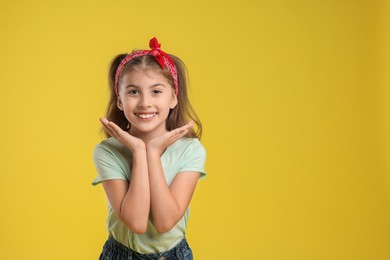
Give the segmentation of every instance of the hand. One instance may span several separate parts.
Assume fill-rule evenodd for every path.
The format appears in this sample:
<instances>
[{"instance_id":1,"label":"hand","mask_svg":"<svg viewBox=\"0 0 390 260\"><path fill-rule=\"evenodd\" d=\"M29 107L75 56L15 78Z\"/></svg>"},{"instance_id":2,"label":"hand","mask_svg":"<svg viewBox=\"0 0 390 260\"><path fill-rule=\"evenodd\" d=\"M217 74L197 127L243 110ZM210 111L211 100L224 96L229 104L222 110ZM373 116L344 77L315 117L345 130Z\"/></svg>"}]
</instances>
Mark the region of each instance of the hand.
<instances>
[{"instance_id":1,"label":"hand","mask_svg":"<svg viewBox=\"0 0 390 260\"><path fill-rule=\"evenodd\" d=\"M193 127L194 124L192 120L190 122L183 126L165 133L162 135L151 140L146 144L146 148L148 152L151 151L156 151L160 155L163 153L166 148L187 134L189 130Z\"/></svg>"},{"instance_id":2,"label":"hand","mask_svg":"<svg viewBox=\"0 0 390 260\"><path fill-rule=\"evenodd\" d=\"M132 151L133 153L138 150L141 149L145 150L146 148L145 144L142 140L131 135L127 132L123 130L117 125L113 122L109 121L105 118L100 118L100 120L106 132L116 139Z\"/></svg>"}]
</instances>

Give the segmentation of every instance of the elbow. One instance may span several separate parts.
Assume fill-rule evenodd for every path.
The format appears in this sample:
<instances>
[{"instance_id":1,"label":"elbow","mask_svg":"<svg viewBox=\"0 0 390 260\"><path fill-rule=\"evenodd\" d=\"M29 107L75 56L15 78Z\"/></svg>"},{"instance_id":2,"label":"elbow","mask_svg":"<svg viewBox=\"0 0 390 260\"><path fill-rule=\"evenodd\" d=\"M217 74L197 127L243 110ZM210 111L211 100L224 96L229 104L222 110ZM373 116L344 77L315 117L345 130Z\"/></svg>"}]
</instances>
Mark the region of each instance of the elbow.
<instances>
[{"instance_id":1,"label":"elbow","mask_svg":"<svg viewBox=\"0 0 390 260\"><path fill-rule=\"evenodd\" d=\"M121 222L132 232L136 234L144 234L147 230L148 225L148 221L146 220L147 221L132 220L120 218Z\"/></svg>"},{"instance_id":2,"label":"elbow","mask_svg":"<svg viewBox=\"0 0 390 260\"><path fill-rule=\"evenodd\" d=\"M160 234L166 233L167 232L171 230L173 228L163 227L155 227L157 232Z\"/></svg>"},{"instance_id":3,"label":"elbow","mask_svg":"<svg viewBox=\"0 0 390 260\"><path fill-rule=\"evenodd\" d=\"M165 233L169 231L174 227L176 223L156 223L155 226L156 231L160 234Z\"/></svg>"},{"instance_id":4,"label":"elbow","mask_svg":"<svg viewBox=\"0 0 390 260\"><path fill-rule=\"evenodd\" d=\"M147 225L146 225L142 223L129 223L125 224L128 229L132 232L136 234L144 234L147 230Z\"/></svg>"},{"instance_id":5,"label":"elbow","mask_svg":"<svg viewBox=\"0 0 390 260\"><path fill-rule=\"evenodd\" d=\"M168 232L173 229L183 216L178 213L176 213L178 214L173 216L173 215L169 217L165 216L165 217L162 216L159 218L155 216L153 219L153 224L155 228L156 231L160 234Z\"/></svg>"},{"instance_id":6,"label":"elbow","mask_svg":"<svg viewBox=\"0 0 390 260\"><path fill-rule=\"evenodd\" d=\"M147 231L147 227L145 226L128 226L126 227L134 233L137 234L143 234Z\"/></svg>"}]
</instances>

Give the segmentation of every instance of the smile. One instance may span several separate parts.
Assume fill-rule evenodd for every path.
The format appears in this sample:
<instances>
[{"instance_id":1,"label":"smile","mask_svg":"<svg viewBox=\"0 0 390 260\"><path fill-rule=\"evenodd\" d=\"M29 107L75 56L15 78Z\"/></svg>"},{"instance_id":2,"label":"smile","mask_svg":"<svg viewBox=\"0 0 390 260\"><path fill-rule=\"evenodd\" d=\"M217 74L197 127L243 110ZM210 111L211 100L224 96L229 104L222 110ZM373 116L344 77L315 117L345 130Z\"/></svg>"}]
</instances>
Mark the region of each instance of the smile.
<instances>
[{"instance_id":1,"label":"smile","mask_svg":"<svg viewBox=\"0 0 390 260\"><path fill-rule=\"evenodd\" d=\"M158 114L156 113L148 113L150 114L144 113L141 114L135 113L135 115L142 119L148 119L154 117L156 115Z\"/></svg>"}]
</instances>

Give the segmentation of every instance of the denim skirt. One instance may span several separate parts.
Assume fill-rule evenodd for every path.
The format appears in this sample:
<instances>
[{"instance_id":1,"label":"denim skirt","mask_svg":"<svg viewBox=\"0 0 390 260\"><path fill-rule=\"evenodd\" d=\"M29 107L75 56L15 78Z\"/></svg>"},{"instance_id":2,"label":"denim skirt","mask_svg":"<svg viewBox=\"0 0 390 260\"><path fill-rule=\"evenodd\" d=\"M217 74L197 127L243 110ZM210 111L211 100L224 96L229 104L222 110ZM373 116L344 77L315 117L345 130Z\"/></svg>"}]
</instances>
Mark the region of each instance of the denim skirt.
<instances>
[{"instance_id":1,"label":"denim skirt","mask_svg":"<svg viewBox=\"0 0 390 260\"><path fill-rule=\"evenodd\" d=\"M193 260L192 251L184 237L180 243L173 248L167 251L159 253L146 254L142 254L135 251L123 245L110 236L103 246L103 250L98 260Z\"/></svg>"}]
</instances>

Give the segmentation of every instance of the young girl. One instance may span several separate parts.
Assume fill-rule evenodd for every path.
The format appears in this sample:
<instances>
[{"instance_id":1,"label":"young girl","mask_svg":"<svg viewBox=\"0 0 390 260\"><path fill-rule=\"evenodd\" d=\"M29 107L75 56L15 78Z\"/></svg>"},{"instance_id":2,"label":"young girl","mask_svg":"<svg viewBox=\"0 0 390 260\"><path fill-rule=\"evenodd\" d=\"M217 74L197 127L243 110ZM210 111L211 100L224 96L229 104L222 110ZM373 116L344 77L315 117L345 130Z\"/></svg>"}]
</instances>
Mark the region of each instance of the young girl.
<instances>
[{"instance_id":1,"label":"young girl","mask_svg":"<svg viewBox=\"0 0 390 260\"><path fill-rule=\"evenodd\" d=\"M193 259L191 250L185 237L189 213L189 205L199 178L205 177L204 165L206 156L205 151L199 140L202 128L201 124L188 99L185 67L179 58L162 51L156 37L150 40L150 50L140 50L127 54L118 55L111 64L109 75L111 95L107 111L107 117L99 119L108 138L95 147L94 160L98 175L92 185L102 184L108 199L108 210L107 227L109 235L99 259Z\"/></svg>"}]
</instances>

